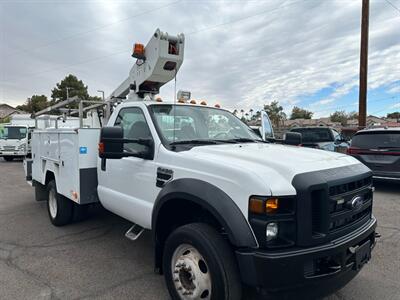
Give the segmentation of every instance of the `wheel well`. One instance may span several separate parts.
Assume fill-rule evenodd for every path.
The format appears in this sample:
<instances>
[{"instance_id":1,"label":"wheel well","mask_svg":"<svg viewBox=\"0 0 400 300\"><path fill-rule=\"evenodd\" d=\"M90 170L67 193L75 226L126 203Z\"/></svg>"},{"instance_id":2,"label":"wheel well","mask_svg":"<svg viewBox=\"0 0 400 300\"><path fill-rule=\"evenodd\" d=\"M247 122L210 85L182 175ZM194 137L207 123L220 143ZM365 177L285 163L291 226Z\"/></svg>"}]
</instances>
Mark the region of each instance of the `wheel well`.
<instances>
[{"instance_id":1,"label":"wheel well","mask_svg":"<svg viewBox=\"0 0 400 300\"><path fill-rule=\"evenodd\" d=\"M55 180L55 177L53 172L49 171L46 172L45 184L47 187L47 185L50 181Z\"/></svg>"},{"instance_id":2,"label":"wheel well","mask_svg":"<svg viewBox=\"0 0 400 300\"><path fill-rule=\"evenodd\" d=\"M165 242L171 232L177 228L186 224L198 222L205 223L211 226L224 235L226 235L223 227L220 223L209 211L198 204L188 200L182 199L173 199L175 200L170 200L161 207L158 214L156 226L153 229L155 233L155 267L157 272L162 273L162 259Z\"/></svg>"}]
</instances>

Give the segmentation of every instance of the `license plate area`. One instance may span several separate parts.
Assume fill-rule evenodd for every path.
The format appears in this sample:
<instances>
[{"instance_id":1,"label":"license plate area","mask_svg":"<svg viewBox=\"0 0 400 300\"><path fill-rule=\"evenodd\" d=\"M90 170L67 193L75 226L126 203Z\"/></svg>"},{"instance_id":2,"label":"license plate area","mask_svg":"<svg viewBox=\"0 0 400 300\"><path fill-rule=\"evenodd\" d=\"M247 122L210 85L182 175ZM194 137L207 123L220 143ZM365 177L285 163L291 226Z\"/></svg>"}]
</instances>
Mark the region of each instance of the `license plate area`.
<instances>
[{"instance_id":1,"label":"license plate area","mask_svg":"<svg viewBox=\"0 0 400 300\"><path fill-rule=\"evenodd\" d=\"M363 244L357 247L353 247L349 248L350 252L354 253L355 261L354 260L355 263L353 267L356 271L360 269L370 260L371 256L371 241L369 240Z\"/></svg>"}]
</instances>

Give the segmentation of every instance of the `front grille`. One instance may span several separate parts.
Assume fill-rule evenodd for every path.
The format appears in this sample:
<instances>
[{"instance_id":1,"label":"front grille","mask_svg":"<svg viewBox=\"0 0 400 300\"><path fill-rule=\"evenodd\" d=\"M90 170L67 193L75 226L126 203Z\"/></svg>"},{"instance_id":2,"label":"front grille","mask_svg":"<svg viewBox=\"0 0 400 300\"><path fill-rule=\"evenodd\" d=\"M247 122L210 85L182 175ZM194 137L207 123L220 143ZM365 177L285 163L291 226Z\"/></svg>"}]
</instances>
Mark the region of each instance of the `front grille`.
<instances>
[{"instance_id":1,"label":"front grille","mask_svg":"<svg viewBox=\"0 0 400 300\"><path fill-rule=\"evenodd\" d=\"M13 146L3 146L4 151L15 151L16 148Z\"/></svg>"},{"instance_id":2,"label":"front grille","mask_svg":"<svg viewBox=\"0 0 400 300\"><path fill-rule=\"evenodd\" d=\"M329 189L329 196L334 196L354 191L363 187L368 186L372 183L372 177L366 177L366 178L342 184L331 186Z\"/></svg>"},{"instance_id":3,"label":"front grille","mask_svg":"<svg viewBox=\"0 0 400 300\"><path fill-rule=\"evenodd\" d=\"M337 233L342 233L347 229L358 223L362 224L368 220L372 213L372 176L338 184L333 184L327 187L312 191L311 196L312 236L315 239L323 236L328 237Z\"/></svg>"}]
</instances>

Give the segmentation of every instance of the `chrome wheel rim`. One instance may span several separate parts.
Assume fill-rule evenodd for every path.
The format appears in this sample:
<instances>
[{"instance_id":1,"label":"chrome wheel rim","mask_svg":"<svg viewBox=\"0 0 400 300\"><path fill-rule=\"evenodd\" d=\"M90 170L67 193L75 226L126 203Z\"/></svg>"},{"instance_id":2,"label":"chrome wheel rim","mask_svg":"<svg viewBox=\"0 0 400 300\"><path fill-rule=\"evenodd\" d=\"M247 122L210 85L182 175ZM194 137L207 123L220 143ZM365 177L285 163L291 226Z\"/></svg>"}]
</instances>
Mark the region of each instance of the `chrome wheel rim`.
<instances>
[{"instance_id":1,"label":"chrome wheel rim","mask_svg":"<svg viewBox=\"0 0 400 300\"><path fill-rule=\"evenodd\" d=\"M56 218L57 212L57 203L55 194L54 190L50 190L49 195L49 210L50 214L53 219Z\"/></svg>"},{"instance_id":2,"label":"chrome wheel rim","mask_svg":"<svg viewBox=\"0 0 400 300\"><path fill-rule=\"evenodd\" d=\"M192 246L187 244L181 244L173 253L171 266L172 276L176 291L183 300L190 299L211 299L211 290L212 284L210 271L205 260L198 250Z\"/></svg>"}]
</instances>

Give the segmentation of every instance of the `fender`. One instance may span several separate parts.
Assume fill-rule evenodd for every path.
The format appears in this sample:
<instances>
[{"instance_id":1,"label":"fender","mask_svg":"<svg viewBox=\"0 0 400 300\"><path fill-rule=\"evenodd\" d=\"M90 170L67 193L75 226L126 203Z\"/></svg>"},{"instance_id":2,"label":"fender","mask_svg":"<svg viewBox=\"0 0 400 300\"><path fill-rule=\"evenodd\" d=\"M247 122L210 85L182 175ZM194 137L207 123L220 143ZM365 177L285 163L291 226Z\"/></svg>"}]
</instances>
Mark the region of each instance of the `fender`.
<instances>
[{"instance_id":1,"label":"fender","mask_svg":"<svg viewBox=\"0 0 400 300\"><path fill-rule=\"evenodd\" d=\"M152 217L152 227L155 240L156 240L157 222L159 213L164 204L175 199L183 199L194 202L210 212L214 217L224 228L231 243L235 246L241 248L257 248L258 244L248 223L241 211L231 198L227 194L217 187L202 180L186 178L187 179L177 179L170 182L161 190L155 202Z\"/></svg>"}]
</instances>

